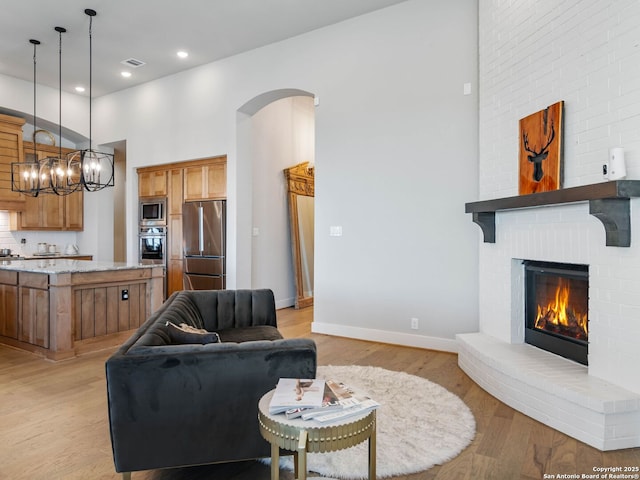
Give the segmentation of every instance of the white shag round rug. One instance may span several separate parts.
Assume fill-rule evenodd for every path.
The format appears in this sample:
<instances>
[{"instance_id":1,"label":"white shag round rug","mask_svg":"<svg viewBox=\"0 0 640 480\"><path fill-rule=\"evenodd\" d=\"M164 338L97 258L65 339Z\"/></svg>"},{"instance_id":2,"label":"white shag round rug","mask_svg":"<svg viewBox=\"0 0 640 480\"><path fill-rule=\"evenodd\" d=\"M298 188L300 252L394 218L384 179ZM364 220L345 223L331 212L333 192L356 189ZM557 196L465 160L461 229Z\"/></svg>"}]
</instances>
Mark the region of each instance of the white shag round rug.
<instances>
[{"instance_id":1,"label":"white shag round rug","mask_svg":"<svg viewBox=\"0 0 640 480\"><path fill-rule=\"evenodd\" d=\"M366 393L381 404L377 412L377 478L383 478L420 472L444 463L460 454L471 442L475 435L475 420L471 411L461 399L441 386L423 378L401 372L392 371L377 367L363 366L319 366L316 377L342 382L355 389ZM327 453L310 453L307 457L308 471L326 478L349 479L368 479L368 441L358 445L345 450ZM292 456L281 457L281 468L293 470Z\"/></svg>"}]
</instances>

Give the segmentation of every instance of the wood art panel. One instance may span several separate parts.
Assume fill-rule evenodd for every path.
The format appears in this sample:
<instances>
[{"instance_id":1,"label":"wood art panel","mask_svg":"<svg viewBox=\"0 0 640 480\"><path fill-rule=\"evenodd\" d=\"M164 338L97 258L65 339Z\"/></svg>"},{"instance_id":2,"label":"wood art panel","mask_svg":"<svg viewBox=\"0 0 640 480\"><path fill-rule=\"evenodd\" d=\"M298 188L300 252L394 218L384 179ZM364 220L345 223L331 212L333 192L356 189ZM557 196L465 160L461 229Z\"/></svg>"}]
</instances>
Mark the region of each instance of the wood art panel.
<instances>
[{"instance_id":1,"label":"wood art panel","mask_svg":"<svg viewBox=\"0 0 640 480\"><path fill-rule=\"evenodd\" d=\"M564 102L560 101L540 111L521 119L519 123L520 138L519 155L519 194L523 195L560 189L562 185L563 151L563 112Z\"/></svg>"}]
</instances>

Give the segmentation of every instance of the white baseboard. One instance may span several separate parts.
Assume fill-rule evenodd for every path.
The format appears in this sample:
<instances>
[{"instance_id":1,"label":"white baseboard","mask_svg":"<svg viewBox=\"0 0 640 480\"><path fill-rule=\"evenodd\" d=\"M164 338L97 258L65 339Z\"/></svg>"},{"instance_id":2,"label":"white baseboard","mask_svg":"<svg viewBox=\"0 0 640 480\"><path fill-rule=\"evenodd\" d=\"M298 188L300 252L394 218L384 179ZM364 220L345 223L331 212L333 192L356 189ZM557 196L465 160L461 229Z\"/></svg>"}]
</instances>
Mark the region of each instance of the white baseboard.
<instances>
[{"instance_id":1,"label":"white baseboard","mask_svg":"<svg viewBox=\"0 0 640 480\"><path fill-rule=\"evenodd\" d=\"M275 305L276 309L280 309L287 308L294 306L295 302L295 298L291 296L291 298L280 299L276 299L275 301Z\"/></svg>"},{"instance_id":2,"label":"white baseboard","mask_svg":"<svg viewBox=\"0 0 640 480\"><path fill-rule=\"evenodd\" d=\"M311 325L311 332L317 333L391 344L455 353L458 353L458 346L455 339L450 339L397 332L340 325L314 321Z\"/></svg>"}]
</instances>

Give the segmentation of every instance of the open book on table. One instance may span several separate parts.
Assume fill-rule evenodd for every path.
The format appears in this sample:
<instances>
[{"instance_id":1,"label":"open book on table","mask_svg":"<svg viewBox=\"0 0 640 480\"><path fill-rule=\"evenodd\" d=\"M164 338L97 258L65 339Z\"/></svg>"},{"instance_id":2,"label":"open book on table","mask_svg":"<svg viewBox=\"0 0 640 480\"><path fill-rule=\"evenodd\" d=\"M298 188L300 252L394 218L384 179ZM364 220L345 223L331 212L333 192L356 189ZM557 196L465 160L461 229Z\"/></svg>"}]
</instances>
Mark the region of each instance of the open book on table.
<instances>
[{"instance_id":1,"label":"open book on table","mask_svg":"<svg viewBox=\"0 0 640 480\"><path fill-rule=\"evenodd\" d=\"M322 405L325 381L321 379L280 378L270 402L269 407L269 413L274 414L286 412L288 410L298 408L316 408Z\"/></svg>"}]
</instances>

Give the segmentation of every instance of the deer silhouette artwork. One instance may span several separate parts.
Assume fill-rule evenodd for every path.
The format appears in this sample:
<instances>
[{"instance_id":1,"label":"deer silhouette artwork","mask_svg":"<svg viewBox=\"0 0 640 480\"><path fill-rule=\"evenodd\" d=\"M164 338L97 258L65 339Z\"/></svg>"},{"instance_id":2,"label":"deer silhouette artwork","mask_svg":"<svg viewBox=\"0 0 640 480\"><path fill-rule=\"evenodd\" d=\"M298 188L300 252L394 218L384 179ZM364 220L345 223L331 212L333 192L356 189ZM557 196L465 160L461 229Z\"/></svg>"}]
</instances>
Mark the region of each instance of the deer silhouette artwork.
<instances>
[{"instance_id":1,"label":"deer silhouette artwork","mask_svg":"<svg viewBox=\"0 0 640 480\"><path fill-rule=\"evenodd\" d=\"M528 134L523 131L523 139L524 149L529 153L528 160L534 164L533 178L537 183L543 178L544 174L542 166L542 162L546 159L549 153L549 148L555 137L555 131L553 121L552 119L550 122L550 132L546 144L538 150L529 147ZM544 132L547 132L547 111L545 111L544 120Z\"/></svg>"}]
</instances>

